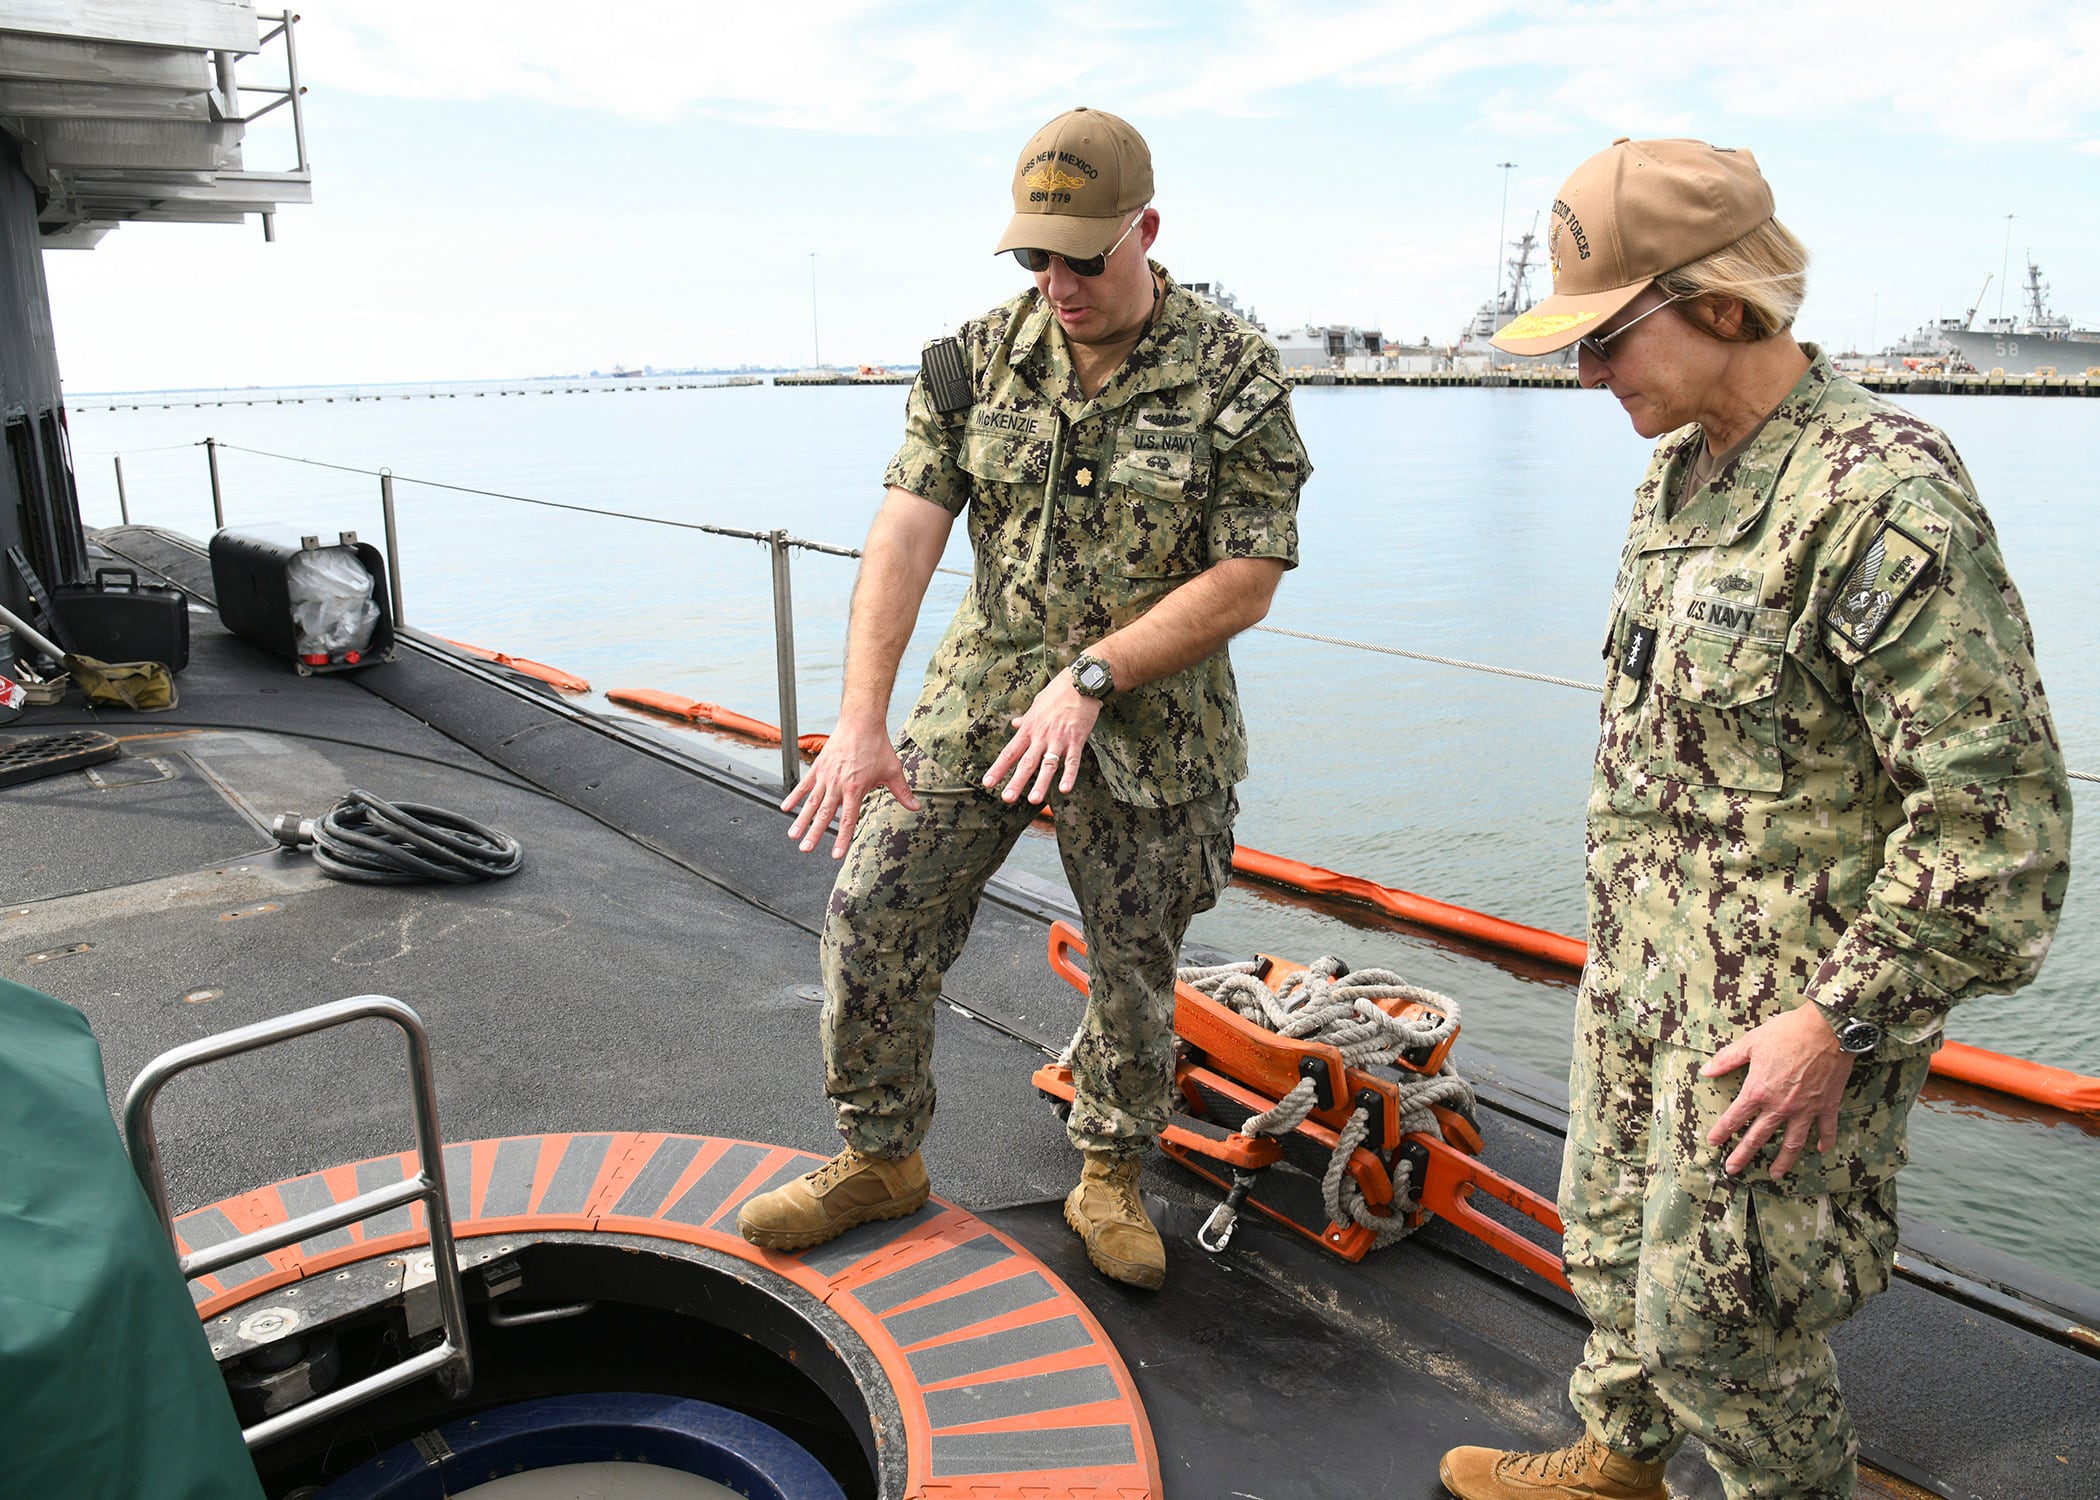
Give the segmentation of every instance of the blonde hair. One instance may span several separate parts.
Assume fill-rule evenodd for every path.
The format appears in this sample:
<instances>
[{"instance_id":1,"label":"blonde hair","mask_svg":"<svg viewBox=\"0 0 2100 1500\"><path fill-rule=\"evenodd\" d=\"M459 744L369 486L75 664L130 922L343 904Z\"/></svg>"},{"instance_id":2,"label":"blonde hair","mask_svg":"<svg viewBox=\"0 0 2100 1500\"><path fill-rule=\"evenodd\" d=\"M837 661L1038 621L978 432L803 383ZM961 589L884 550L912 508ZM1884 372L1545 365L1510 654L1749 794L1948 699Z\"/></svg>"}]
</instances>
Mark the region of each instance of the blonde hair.
<instances>
[{"instance_id":1,"label":"blonde hair","mask_svg":"<svg viewBox=\"0 0 2100 1500\"><path fill-rule=\"evenodd\" d=\"M1809 251L1785 226L1773 218L1716 252L1660 276L1655 283L1666 295L1697 305L1702 314L1693 324L1717 339L1733 342L1758 342L1790 329L1805 296ZM1726 335L1716 329L1720 299L1734 299L1742 309L1740 324Z\"/></svg>"}]
</instances>

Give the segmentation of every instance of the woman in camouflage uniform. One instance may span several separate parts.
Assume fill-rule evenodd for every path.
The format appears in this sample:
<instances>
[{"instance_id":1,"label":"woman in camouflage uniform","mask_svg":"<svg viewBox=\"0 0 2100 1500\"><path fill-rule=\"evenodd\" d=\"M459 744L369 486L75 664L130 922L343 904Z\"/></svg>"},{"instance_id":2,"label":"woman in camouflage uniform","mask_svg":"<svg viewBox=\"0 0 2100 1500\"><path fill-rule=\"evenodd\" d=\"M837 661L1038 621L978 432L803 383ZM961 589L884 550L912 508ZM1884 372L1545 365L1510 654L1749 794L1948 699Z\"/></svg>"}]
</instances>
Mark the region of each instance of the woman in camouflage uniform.
<instances>
[{"instance_id":1,"label":"woman in camouflage uniform","mask_svg":"<svg viewBox=\"0 0 2100 1500\"><path fill-rule=\"evenodd\" d=\"M1888 1285L1897 1239L1895 1176L1906 1159L1905 1122L1954 1003L2026 984L2046 954L2067 881L2071 802L2026 619L1969 476L1944 434L1845 380L1789 331L1805 289L1806 252L1774 217L1771 193L1750 155L1690 141L1620 141L1576 170L1552 210L1554 294L1494 340L1519 355L1579 345L1583 384L1610 390L1642 436L1661 439L1636 499L1610 611L1600 739L1588 812L1588 964L1581 986L1561 1200L1567 1273L1594 1326L1570 1389L1585 1435L1551 1455L1453 1449L1441 1477L1461 1500L1662 1500L1664 1465L1688 1433L1700 1437L1729 1497L1851 1497L1858 1441L1839 1395L1827 1333Z\"/></svg>"}]
</instances>

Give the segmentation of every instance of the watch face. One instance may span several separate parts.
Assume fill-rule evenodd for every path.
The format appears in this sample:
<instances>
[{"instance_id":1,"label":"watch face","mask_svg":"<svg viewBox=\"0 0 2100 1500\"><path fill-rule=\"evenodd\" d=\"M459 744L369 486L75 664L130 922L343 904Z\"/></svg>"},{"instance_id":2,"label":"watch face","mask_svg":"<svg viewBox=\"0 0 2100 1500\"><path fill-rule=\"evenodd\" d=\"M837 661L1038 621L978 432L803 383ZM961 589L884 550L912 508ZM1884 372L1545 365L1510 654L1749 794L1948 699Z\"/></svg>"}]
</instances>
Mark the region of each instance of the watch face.
<instances>
[{"instance_id":1,"label":"watch face","mask_svg":"<svg viewBox=\"0 0 2100 1500\"><path fill-rule=\"evenodd\" d=\"M1076 664L1075 679L1080 688L1087 693L1099 693L1108 687L1110 675L1106 665L1098 661L1090 660Z\"/></svg>"},{"instance_id":2,"label":"watch face","mask_svg":"<svg viewBox=\"0 0 2100 1500\"><path fill-rule=\"evenodd\" d=\"M1842 1051L1858 1054L1873 1050L1881 1042L1882 1028L1874 1023L1863 1021L1855 1021L1846 1025L1839 1034L1839 1044Z\"/></svg>"}]
</instances>

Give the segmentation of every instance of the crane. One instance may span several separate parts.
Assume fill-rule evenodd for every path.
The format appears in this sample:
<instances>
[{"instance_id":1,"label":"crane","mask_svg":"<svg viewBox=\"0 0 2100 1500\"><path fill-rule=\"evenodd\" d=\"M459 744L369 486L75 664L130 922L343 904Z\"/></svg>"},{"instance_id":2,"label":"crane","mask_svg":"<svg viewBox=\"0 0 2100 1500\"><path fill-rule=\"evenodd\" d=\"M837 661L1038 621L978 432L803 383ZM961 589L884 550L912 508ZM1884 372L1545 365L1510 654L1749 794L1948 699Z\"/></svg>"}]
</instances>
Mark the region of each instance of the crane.
<instances>
[{"instance_id":1,"label":"crane","mask_svg":"<svg viewBox=\"0 0 2100 1500\"><path fill-rule=\"evenodd\" d=\"M1965 330L1972 327L1974 318L1981 304L1982 298L1994 276L1988 272L1985 281L1980 289L1977 297L1969 308L1962 325Z\"/></svg>"}]
</instances>

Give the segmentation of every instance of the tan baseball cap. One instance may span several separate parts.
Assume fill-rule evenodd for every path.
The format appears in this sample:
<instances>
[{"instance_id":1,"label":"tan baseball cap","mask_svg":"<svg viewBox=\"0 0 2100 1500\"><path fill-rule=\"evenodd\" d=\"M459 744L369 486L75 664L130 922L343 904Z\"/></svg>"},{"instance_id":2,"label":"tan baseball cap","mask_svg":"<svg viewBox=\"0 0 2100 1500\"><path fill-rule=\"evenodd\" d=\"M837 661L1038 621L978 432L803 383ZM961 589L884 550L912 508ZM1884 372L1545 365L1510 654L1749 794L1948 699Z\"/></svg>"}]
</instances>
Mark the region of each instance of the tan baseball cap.
<instances>
[{"instance_id":1,"label":"tan baseball cap","mask_svg":"<svg viewBox=\"0 0 2100 1500\"><path fill-rule=\"evenodd\" d=\"M1623 137L1579 166L1564 184L1553 207L1547 243L1553 292L1498 332L1490 341L1505 352L1521 355L1550 354L1583 338L1631 301L1657 277L1723 248L1774 217L1774 199L1750 152L1686 139L1635 141Z\"/></svg>"},{"instance_id":2,"label":"tan baseball cap","mask_svg":"<svg viewBox=\"0 0 2100 1500\"><path fill-rule=\"evenodd\" d=\"M1148 204L1154 191L1151 157L1144 139L1126 121L1107 112L1081 107L1054 118L1033 136L1021 153L1013 183L1014 216L996 246L995 255L1019 248L1039 248L1079 259L1101 254L1122 234L1132 213Z\"/></svg>"}]
</instances>

